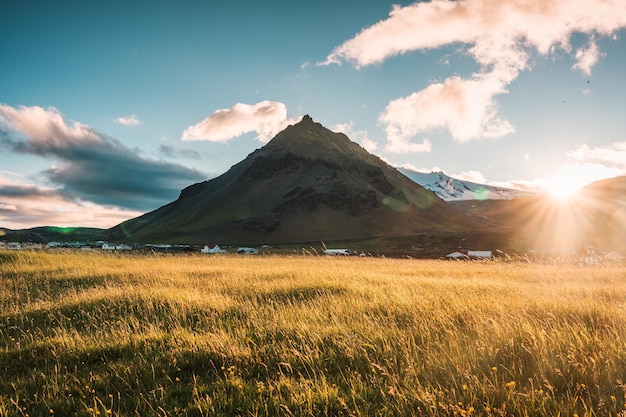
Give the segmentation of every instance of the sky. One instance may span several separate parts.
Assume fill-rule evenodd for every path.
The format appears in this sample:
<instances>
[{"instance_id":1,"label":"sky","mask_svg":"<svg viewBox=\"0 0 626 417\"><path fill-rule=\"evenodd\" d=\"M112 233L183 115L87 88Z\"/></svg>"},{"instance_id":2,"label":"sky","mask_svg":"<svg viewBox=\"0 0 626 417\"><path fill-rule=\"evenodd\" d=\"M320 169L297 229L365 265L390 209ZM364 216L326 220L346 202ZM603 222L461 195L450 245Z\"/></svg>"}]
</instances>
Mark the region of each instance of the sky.
<instances>
[{"instance_id":1,"label":"sky","mask_svg":"<svg viewBox=\"0 0 626 417\"><path fill-rule=\"evenodd\" d=\"M440 171L459 179L520 189L569 190L603 178L626 175L626 0L437 0L416 2L379 0L235 2L183 1L55 1L5 0L0 7L0 227L16 229L44 226L108 228L175 200L184 187L218 176L306 114L333 131L340 131L393 166L425 172Z\"/></svg>"}]
</instances>

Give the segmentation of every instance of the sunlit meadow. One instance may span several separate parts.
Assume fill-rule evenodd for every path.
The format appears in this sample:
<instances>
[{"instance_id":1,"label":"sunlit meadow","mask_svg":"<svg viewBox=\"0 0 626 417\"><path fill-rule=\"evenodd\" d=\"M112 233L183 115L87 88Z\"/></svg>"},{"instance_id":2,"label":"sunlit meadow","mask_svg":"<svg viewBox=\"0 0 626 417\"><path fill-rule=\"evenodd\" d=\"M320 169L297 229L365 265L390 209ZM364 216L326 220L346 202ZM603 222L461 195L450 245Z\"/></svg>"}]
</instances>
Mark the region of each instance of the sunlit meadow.
<instances>
[{"instance_id":1,"label":"sunlit meadow","mask_svg":"<svg viewBox=\"0 0 626 417\"><path fill-rule=\"evenodd\" d=\"M555 416L624 415L626 394L626 265L584 266L513 262L460 262L373 258L340 258L305 255L280 256L120 255L97 252L0 252L0 416L121 416L298 415Z\"/></svg>"}]
</instances>

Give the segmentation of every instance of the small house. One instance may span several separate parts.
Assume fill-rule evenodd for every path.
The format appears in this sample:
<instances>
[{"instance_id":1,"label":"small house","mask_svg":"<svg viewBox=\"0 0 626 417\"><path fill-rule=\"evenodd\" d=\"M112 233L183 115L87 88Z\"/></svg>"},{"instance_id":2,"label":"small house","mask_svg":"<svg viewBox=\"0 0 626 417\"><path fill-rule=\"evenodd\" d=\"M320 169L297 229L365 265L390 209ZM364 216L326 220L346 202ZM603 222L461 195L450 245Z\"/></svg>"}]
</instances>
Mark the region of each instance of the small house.
<instances>
[{"instance_id":1,"label":"small house","mask_svg":"<svg viewBox=\"0 0 626 417\"><path fill-rule=\"evenodd\" d=\"M467 256L471 259L492 259L492 252L490 251L467 251Z\"/></svg>"},{"instance_id":2,"label":"small house","mask_svg":"<svg viewBox=\"0 0 626 417\"><path fill-rule=\"evenodd\" d=\"M226 253L226 250L222 250L217 244L213 244L209 245L205 245L203 249L201 249L201 252L204 253L214 254L221 253Z\"/></svg>"},{"instance_id":3,"label":"small house","mask_svg":"<svg viewBox=\"0 0 626 417\"><path fill-rule=\"evenodd\" d=\"M597 253L597 251L595 247L591 246L586 246L584 256L581 256L579 260L582 264L583 263L590 265L594 265L599 263L603 260L602 259Z\"/></svg>"},{"instance_id":4,"label":"small house","mask_svg":"<svg viewBox=\"0 0 626 417\"><path fill-rule=\"evenodd\" d=\"M456 251L447 255L446 256L447 259L454 260L464 260L469 259L468 255L465 254L461 252Z\"/></svg>"},{"instance_id":5,"label":"small house","mask_svg":"<svg viewBox=\"0 0 626 417\"><path fill-rule=\"evenodd\" d=\"M352 255L352 252L348 249L328 249L324 251L325 256L326 255L335 256L348 256Z\"/></svg>"},{"instance_id":6,"label":"small house","mask_svg":"<svg viewBox=\"0 0 626 417\"><path fill-rule=\"evenodd\" d=\"M625 258L618 253L614 251L612 251L603 256L603 258L605 261L618 262L623 260Z\"/></svg>"}]
</instances>

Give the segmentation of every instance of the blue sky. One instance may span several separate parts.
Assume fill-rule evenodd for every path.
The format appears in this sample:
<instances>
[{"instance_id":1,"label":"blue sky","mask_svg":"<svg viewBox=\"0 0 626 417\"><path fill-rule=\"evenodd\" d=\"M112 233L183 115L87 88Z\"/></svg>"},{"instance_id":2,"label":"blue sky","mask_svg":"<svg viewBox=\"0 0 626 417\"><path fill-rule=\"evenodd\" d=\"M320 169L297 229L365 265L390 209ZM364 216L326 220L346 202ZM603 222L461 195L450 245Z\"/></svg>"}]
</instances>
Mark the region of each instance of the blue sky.
<instances>
[{"instance_id":1,"label":"blue sky","mask_svg":"<svg viewBox=\"0 0 626 417\"><path fill-rule=\"evenodd\" d=\"M626 174L626 82L626 2L595 0L485 0L406 2L370 1L266 2L246 1L216 5L209 1L151 2L18 1L8 0L0 5L0 226L15 229L44 225L109 227L174 200L182 188L223 173L305 113L332 130L345 132L350 138L393 165L426 171L441 170L454 177L504 186L568 190L598 179Z\"/></svg>"}]
</instances>

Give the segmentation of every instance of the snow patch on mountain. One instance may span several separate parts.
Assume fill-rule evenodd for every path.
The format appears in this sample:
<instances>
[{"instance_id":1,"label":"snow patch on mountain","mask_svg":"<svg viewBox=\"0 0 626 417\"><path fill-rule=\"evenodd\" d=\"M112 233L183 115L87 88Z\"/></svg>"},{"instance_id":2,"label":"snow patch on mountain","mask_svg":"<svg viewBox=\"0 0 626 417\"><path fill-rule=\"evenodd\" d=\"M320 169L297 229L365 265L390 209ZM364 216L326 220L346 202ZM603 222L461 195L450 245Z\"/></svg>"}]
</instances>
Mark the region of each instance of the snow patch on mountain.
<instances>
[{"instance_id":1,"label":"snow patch on mountain","mask_svg":"<svg viewBox=\"0 0 626 417\"><path fill-rule=\"evenodd\" d=\"M437 172L423 173L404 168L398 168L398 171L425 188L436 193L443 201L474 200L481 200L492 199L507 200L535 195L533 193L509 188L499 187L455 179L442 172Z\"/></svg>"}]
</instances>

